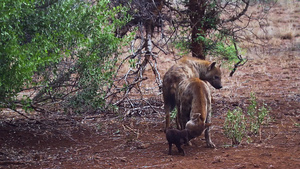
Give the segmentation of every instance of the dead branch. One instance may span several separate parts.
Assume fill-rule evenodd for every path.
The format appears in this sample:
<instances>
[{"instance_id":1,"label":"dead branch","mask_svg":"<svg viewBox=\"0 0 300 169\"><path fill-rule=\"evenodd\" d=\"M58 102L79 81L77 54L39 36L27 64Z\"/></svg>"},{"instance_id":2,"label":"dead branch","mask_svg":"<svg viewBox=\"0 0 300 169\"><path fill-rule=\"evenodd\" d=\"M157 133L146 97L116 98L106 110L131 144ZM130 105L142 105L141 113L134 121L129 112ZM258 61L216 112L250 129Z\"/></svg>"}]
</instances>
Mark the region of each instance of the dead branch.
<instances>
[{"instance_id":1,"label":"dead branch","mask_svg":"<svg viewBox=\"0 0 300 169\"><path fill-rule=\"evenodd\" d=\"M231 71L229 76L232 77L238 67L243 66L248 60L249 59L244 60L241 55L239 55L238 49L236 43L234 39L233 43L235 48L236 54L236 55L239 60L234 66L233 70Z\"/></svg>"},{"instance_id":2,"label":"dead branch","mask_svg":"<svg viewBox=\"0 0 300 169\"><path fill-rule=\"evenodd\" d=\"M14 108L8 108L10 109L22 116L26 118L27 119L32 120L36 120L34 119L33 119L27 116Z\"/></svg>"},{"instance_id":3,"label":"dead branch","mask_svg":"<svg viewBox=\"0 0 300 169\"><path fill-rule=\"evenodd\" d=\"M118 105L126 98L133 87L137 84L143 81L148 79L149 78L145 77L141 79L139 79L137 80L132 83L128 84L128 86L127 86L124 94L122 98L118 101L112 104L114 105Z\"/></svg>"},{"instance_id":4,"label":"dead branch","mask_svg":"<svg viewBox=\"0 0 300 169\"><path fill-rule=\"evenodd\" d=\"M241 16L245 15L245 14L248 9L250 2L250 0L242 0L246 5L242 11L238 14L237 15L223 21L221 22L225 23L230 22L234 22L236 20L240 19Z\"/></svg>"}]
</instances>

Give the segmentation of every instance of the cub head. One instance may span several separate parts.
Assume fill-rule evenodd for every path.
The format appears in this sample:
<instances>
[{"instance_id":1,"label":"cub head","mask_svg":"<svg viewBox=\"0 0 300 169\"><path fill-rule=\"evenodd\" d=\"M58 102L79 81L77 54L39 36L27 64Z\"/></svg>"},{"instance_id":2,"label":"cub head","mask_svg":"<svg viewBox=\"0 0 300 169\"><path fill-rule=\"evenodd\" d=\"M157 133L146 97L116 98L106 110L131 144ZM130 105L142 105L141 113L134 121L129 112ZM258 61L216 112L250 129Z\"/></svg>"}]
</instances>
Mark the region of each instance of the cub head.
<instances>
[{"instance_id":1,"label":"cub head","mask_svg":"<svg viewBox=\"0 0 300 169\"><path fill-rule=\"evenodd\" d=\"M218 67L216 67L216 62L212 62L207 68L207 73L206 73L204 78L202 79L208 81L213 87L217 89L221 89L222 88L221 77L222 74L220 68Z\"/></svg>"},{"instance_id":2,"label":"cub head","mask_svg":"<svg viewBox=\"0 0 300 169\"><path fill-rule=\"evenodd\" d=\"M189 120L186 124L186 129L189 130L193 138L196 137L200 136L203 132L204 130L210 126L211 126L211 123L206 123L201 119L201 115L198 113L192 116L191 120Z\"/></svg>"}]
</instances>

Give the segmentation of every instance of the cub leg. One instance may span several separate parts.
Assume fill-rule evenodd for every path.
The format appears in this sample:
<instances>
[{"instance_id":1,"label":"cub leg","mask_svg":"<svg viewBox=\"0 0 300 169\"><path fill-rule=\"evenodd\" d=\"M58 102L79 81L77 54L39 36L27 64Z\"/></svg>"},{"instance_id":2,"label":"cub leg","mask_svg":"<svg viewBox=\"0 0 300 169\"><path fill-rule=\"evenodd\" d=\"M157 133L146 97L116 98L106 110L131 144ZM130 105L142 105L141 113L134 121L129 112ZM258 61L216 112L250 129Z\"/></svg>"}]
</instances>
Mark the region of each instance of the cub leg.
<instances>
[{"instance_id":1,"label":"cub leg","mask_svg":"<svg viewBox=\"0 0 300 169\"><path fill-rule=\"evenodd\" d=\"M169 155L173 154L172 153L172 143L169 143Z\"/></svg>"},{"instance_id":2,"label":"cub leg","mask_svg":"<svg viewBox=\"0 0 300 169\"><path fill-rule=\"evenodd\" d=\"M176 146L178 150L178 152L182 154L182 156L185 156L185 153L183 149L182 149L180 144L176 144Z\"/></svg>"}]
</instances>

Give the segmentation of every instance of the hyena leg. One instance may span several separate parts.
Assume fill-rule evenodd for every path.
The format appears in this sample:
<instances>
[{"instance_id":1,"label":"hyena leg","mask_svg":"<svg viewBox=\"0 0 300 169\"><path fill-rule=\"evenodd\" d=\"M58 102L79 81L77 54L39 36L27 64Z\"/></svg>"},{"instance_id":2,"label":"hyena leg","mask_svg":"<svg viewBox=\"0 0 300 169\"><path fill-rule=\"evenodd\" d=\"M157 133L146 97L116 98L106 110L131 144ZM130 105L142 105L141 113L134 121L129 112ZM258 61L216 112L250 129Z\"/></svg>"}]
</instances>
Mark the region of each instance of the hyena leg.
<instances>
[{"instance_id":1,"label":"hyena leg","mask_svg":"<svg viewBox=\"0 0 300 169\"><path fill-rule=\"evenodd\" d=\"M176 121L177 129L181 130L182 129L181 122L181 111L180 106L177 105L177 110Z\"/></svg>"},{"instance_id":2,"label":"hyena leg","mask_svg":"<svg viewBox=\"0 0 300 169\"><path fill-rule=\"evenodd\" d=\"M210 127L208 127L205 131L205 136L207 147L214 148L216 147L214 143L211 141L210 132ZM206 123L211 123L211 112L210 110L207 116Z\"/></svg>"},{"instance_id":3,"label":"hyena leg","mask_svg":"<svg viewBox=\"0 0 300 169\"><path fill-rule=\"evenodd\" d=\"M170 106L169 105L165 105L164 110L165 108L165 121L166 119L165 132L169 127L170 129Z\"/></svg>"},{"instance_id":4,"label":"hyena leg","mask_svg":"<svg viewBox=\"0 0 300 169\"><path fill-rule=\"evenodd\" d=\"M181 130L179 129L181 129L180 121L178 115L177 113L176 117L175 121L176 119L176 123L177 129Z\"/></svg>"},{"instance_id":5,"label":"hyena leg","mask_svg":"<svg viewBox=\"0 0 300 169\"><path fill-rule=\"evenodd\" d=\"M210 127L208 127L205 131L205 137L207 145L207 147L213 148L217 147L215 145L211 140L209 130L210 132Z\"/></svg>"},{"instance_id":6,"label":"hyena leg","mask_svg":"<svg viewBox=\"0 0 300 169\"><path fill-rule=\"evenodd\" d=\"M172 143L169 143L169 155L173 154L172 153Z\"/></svg>"},{"instance_id":7,"label":"hyena leg","mask_svg":"<svg viewBox=\"0 0 300 169\"><path fill-rule=\"evenodd\" d=\"M180 123L181 125L181 130L185 129L186 128L186 124L188 121L188 119L183 115L182 114Z\"/></svg>"},{"instance_id":8,"label":"hyena leg","mask_svg":"<svg viewBox=\"0 0 300 169\"><path fill-rule=\"evenodd\" d=\"M182 130L186 128L186 124L190 119L190 113L191 109L186 107L185 108L183 103L181 106L181 118L180 116L181 120L180 118L181 130Z\"/></svg>"},{"instance_id":9,"label":"hyena leg","mask_svg":"<svg viewBox=\"0 0 300 169\"><path fill-rule=\"evenodd\" d=\"M165 102L164 106L166 119L166 123L165 130L169 128L170 128L170 112L174 109L175 105L175 103L174 99L168 100L165 99L164 102Z\"/></svg>"},{"instance_id":10,"label":"hyena leg","mask_svg":"<svg viewBox=\"0 0 300 169\"><path fill-rule=\"evenodd\" d=\"M185 153L183 149L182 149L180 144L176 144L176 146L178 150L178 152L182 154L184 157L185 155Z\"/></svg>"},{"instance_id":11,"label":"hyena leg","mask_svg":"<svg viewBox=\"0 0 300 169\"><path fill-rule=\"evenodd\" d=\"M181 109L178 117L179 128L177 129L181 130L185 129L187 121L186 116L185 118L184 114L181 113L183 112Z\"/></svg>"}]
</instances>

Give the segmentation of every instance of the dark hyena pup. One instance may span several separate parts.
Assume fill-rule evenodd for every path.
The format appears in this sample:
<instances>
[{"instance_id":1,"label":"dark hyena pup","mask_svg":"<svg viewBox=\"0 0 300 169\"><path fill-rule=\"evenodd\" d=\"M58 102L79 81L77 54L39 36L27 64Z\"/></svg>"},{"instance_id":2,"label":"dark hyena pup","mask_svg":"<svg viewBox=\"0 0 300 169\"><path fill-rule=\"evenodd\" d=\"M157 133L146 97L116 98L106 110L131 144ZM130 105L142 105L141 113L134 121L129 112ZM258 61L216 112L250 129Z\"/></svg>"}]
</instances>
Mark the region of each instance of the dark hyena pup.
<instances>
[{"instance_id":1,"label":"dark hyena pup","mask_svg":"<svg viewBox=\"0 0 300 169\"><path fill-rule=\"evenodd\" d=\"M182 144L187 144L189 141L189 133L187 129L182 130L174 129L167 129L166 132L166 136L169 146L169 155L173 154L172 153L172 144L175 144L177 148L179 153L181 153L184 157L185 153L184 151L181 147Z\"/></svg>"}]
</instances>

